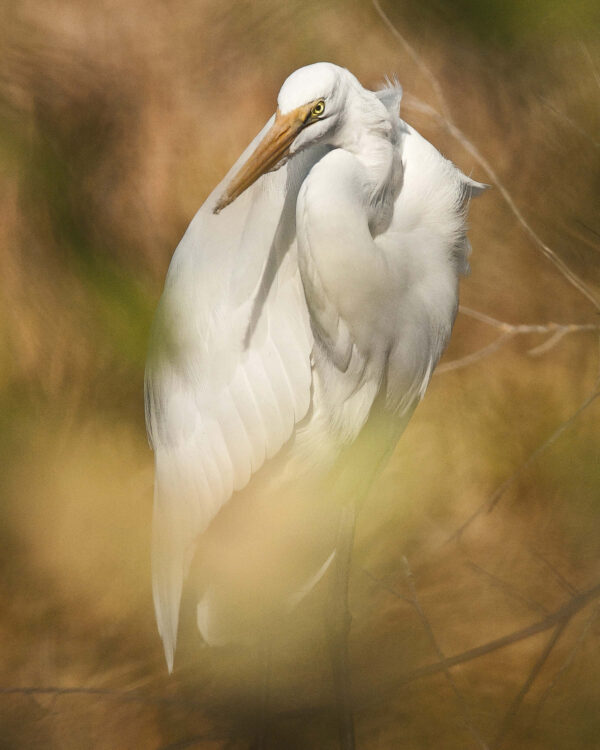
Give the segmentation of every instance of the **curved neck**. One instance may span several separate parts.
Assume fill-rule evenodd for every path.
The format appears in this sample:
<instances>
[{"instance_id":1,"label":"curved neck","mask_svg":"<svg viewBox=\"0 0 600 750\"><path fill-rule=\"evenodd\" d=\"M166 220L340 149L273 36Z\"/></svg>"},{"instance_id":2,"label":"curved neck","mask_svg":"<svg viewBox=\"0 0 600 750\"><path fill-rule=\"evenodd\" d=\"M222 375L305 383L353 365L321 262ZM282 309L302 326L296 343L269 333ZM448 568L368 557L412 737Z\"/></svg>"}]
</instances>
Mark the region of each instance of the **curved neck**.
<instances>
[{"instance_id":1,"label":"curved neck","mask_svg":"<svg viewBox=\"0 0 600 750\"><path fill-rule=\"evenodd\" d=\"M343 130L339 133L335 145L352 153L363 165L367 179L367 191L369 215L369 223L373 232L377 233L384 230L390 222L394 200L401 185L402 173L402 165L397 149L397 129L392 121L392 115L374 93L358 87L353 87L352 94L348 99L347 115Z\"/></svg>"}]
</instances>

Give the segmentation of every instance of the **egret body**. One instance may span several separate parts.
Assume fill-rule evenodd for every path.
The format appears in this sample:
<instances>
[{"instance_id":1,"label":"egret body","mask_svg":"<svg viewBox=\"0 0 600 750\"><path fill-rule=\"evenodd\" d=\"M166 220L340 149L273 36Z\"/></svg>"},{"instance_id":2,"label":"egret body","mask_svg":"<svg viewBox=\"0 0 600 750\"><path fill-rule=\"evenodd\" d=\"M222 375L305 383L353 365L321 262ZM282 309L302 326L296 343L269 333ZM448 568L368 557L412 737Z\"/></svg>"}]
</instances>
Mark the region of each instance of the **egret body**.
<instances>
[{"instance_id":1,"label":"egret body","mask_svg":"<svg viewBox=\"0 0 600 750\"><path fill-rule=\"evenodd\" d=\"M156 615L169 669L173 667L182 585L195 555L204 574L198 592L198 625L209 644L235 639L246 626L240 609L256 607L263 617L296 605L335 560L349 557L338 534L345 504L361 498L424 394L433 371L448 342L457 309L459 276L467 271L466 203L485 186L468 178L398 116L402 90L395 84L375 92L365 90L350 72L333 64L319 63L295 71L279 91L276 112L195 216L174 254L154 324L146 374L146 418L156 464L153 539L153 590Z\"/></svg>"}]
</instances>

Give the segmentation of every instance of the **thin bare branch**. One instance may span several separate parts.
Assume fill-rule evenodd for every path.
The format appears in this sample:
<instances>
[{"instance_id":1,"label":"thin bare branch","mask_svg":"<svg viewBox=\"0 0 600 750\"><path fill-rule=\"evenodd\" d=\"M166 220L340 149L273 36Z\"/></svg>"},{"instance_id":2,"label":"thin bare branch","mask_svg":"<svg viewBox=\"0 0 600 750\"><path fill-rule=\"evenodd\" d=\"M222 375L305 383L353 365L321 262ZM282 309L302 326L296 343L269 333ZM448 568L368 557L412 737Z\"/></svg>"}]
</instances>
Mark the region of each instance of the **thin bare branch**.
<instances>
[{"instance_id":1,"label":"thin bare branch","mask_svg":"<svg viewBox=\"0 0 600 750\"><path fill-rule=\"evenodd\" d=\"M586 245L596 252L600 251L600 234L587 224L576 218L575 223L585 230L591 235L591 237L581 230L570 225L563 225L563 231L574 237L578 241Z\"/></svg>"},{"instance_id":2,"label":"thin bare branch","mask_svg":"<svg viewBox=\"0 0 600 750\"><path fill-rule=\"evenodd\" d=\"M500 499L509 488L535 461L545 450L553 444L600 395L600 391L596 391L589 396L584 401L568 419L561 423L547 439L532 452L529 456L492 494L485 502L481 504L461 526L449 537L448 541L452 541L462 536L465 530L484 512L491 512L495 507Z\"/></svg>"},{"instance_id":3,"label":"thin bare branch","mask_svg":"<svg viewBox=\"0 0 600 750\"><path fill-rule=\"evenodd\" d=\"M565 335L570 331L567 329L557 330L557 331L549 337L546 341L539 345L530 349L527 353L531 356L540 356L546 353L560 342Z\"/></svg>"},{"instance_id":4,"label":"thin bare branch","mask_svg":"<svg viewBox=\"0 0 600 750\"><path fill-rule=\"evenodd\" d=\"M450 133L478 163L499 192L522 228L542 253L578 291L588 299L596 308L600 311L600 301L582 280L569 267L538 235L522 214L511 194L502 182L494 169L473 143L447 118L432 107L414 96L406 95L404 101L407 107L428 115L434 119Z\"/></svg>"},{"instance_id":5,"label":"thin bare branch","mask_svg":"<svg viewBox=\"0 0 600 750\"><path fill-rule=\"evenodd\" d=\"M596 606L590 616L587 620L573 647L570 651L566 659L556 673L551 681L545 689L540 698L537 705L532 725L536 722L545 702L556 685L568 670L573 662L587 635L594 623L598 618L600 614L600 606Z\"/></svg>"},{"instance_id":6,"label":"thin bare branch","mask_svg":"<svg viewBox=\"0 0 600 750\"><path fill-rule=\"evenodd\" d=\"M417 593L413 575L406 557L402 557L405 569L405 573L411 592L411 601L421 620L441 664L445 662L445 656L436 638L431 624L420 604ZM480 748L484 750L488 750L488 746L474 726L466 702L455 681L448 667L444 667L443 671L450 686L455 695L461 711L464 725L475 740Z\"/></svg>"},{"instance_id":7,"label":"thin bare branch","mask_svg":"<svg viewBox=\"0 0 600 750\"><path fill-rule=\"evenodd\" d=\"M595 229L585 222L580 219L575 219L576 223L585 229L597 239L600 240L600 232L596 231ZM592 244L582 236L578 234L578 239L581 239L595 249L597 249L597 244Z\"/></svg>"},{"instance_id":8,"label":"thin bare branch","mask_svg":"<svg viewBox=\"0 0 600 750\"><path fill-rule=\"evenodd\" d=\"M448 122L453 122L444 96L443 91L438 79L420 56L401 33L394 25L382 8L378 0L372 0L372 4L385 25L392 34L402 45L409 56L428 79L439 103L440 108Z\"/></svg>"},{"instance_id":9,"label":"thin bare branch","mask_svg":"<svg viewBox=\"0 0 600 750\"><path fill-rule=\"evenodd\" d=\"M556 118L573 129L573 130L586 139L596 148L600 148L600 142L595 139L568 116L554 107L549 101L542 97L538 98L547 109L554 114Z\"/></svg>"},{"instance_id":10,"label":"thin bare branch","mask_svg":"<svg viewBox=\"0 0 600 750\"><path fill-rule=\"evenodd\" d=\"M387 591L397 598L400 599L409 605L413 607L413 601L409 598L399 593L396 589L375 576L371 572L364 568L360 570L372 581L379 587Z\"/></svg>"},{"instance_id":11,"label":"thin bare branch","mask_svg":"<svg viewBox=\"0 0 600 750\"><path fill-rule=\"evenodd\" d=\"M489 344L474 352L461 358L445 363L439 364L434 373L439 375L440 374L468 366L489 356L499 350L508 340L512 338L514 334L511 332L505 332Z\"/></svg>"},{"instance_id":12,"label":"thin bare branch","mask_svg":"<svg viewBox=\"0 0 600 750\"><path fill-rule=\"evenodd\" d=\"M473 309L461 304L459 307L459 313L472 318L481 322L492 326L498 328L503 331L511 331L514 326L506 322L497 319L485 313Z\"/></svg>"},{"instance_id":13,"label":"thin bare branch","mask_svg":"<svg viewBox=\"0 0 600 750\"><path fill-rule=\"evenodd\" d=\"M425 677L439 673L458 665L466 663L529 638L557 626L561 622L569 620L594 600L600 596L600 582L592 587L571 598L562 606L544 618L524 628L482 645L409 672L381 686L382 690L378 690L367 703L371 705L381 700L388 691ZM0 695L54 695L60 697L76 695L87 695L119 700L140 702L150 704L169 704L199 709L203 706L198 702L175 696L171 697L149 695L136 691L123 691L101 688L63 687L51 686L46 687L24 686L22 687L0 687ZM308 707L298 712L282 712L282 715L314 712L315 707ZM395 596L399 594L390 589Z\"/></svg>"},{"instance_id":14,"label":"thin bare branch","mask_svg":"<svg viewBox=\"0 0 600 750\"><path fill-rule=\"evenodd\" d=\"M502 589L513 598L521 602L543 614L547 614L548 610L540 603L521 594L510 584L504 581L492 573L486 570L472 561L473 560L467 560L466 565L475 571L486 576L492 581L494 585Z\"/></svg>"},{"instance_id":15,"label":"thin bare branch","mask_svg":"<svg viewBox=\"0 0 600 750\"><path fill-rule=\"evenodd\" d=\"M501 724L497 734L491 746L492 750L497 750L502 744L512 725L522 703L539 673L546 662L559 639L571 619L567 618L558 623L556 627L544 649L535 663L517 695L509 707Z\"/></svg>"},{"instance_id":16,"label":"thin bare branch","mask_svg":"<svg viewBox=\"0 0 600 750\"><path fill-rule=\"evenodd\" d=\"M538 334L551 334L550 338L538 346L531 349L528 353L533 356L538 356L545 353L555 346L565 335L578 332L591 332L600 331L600 326L596 324L563 324L552 322L544 324L513 324L498 320L486 314L461 305L458 309L460 313L493 327L501 331L501 335L489 344L464 357L439 365L436 372L441 373L460 368L470 365L494 353L512 337L521 335Z\"/></svg>"},{"instance_id":17,"label":"thin bare branch","mask_svg":"<svg viewBox=\"0 0 600 750\"><path fill-rule=\"evenodd\" d=\"M390 681L373 699L373 703L377 702L381 696L391 690L422 678L443 672L448 668L469 662L486 655L502 649L555 627L564 621L568 622L572 617L583 609L592 601L600 596L600 582L594 586L569 599L564 605L544 618L533 624L507 635L438 662L418 668Z\"/></svg>"},{"instance_id":18,"label":"thin bare branch","mask_svg":"<svg viewBox=\"0 0 600 750\"><path fill-rule=\"evenodd\" d=\"M563 588L566 591L571 594L577 594L578 590L575 586L571 584L549 560L539 552L532 550L533 555L541 561L552 573Z\"/></svg>"},{"instance_id":19,"label":"thin bare branch","mask_svg":"<svg viewBox=\"0 0 600 750\"><path fill-rule=\"evenodd\" d=\"M569 333L591 331L600 331L600 325L592 323L579 324L550 322L541 324L514 324L499 320L489 315L460 304L459 312L464 315L496 328L503 332L507 332L520 335L533 334L543 334L559 332Z\"/></svg>"},{"instance_id":20,"label":"thin bare branch","mask_svg":"<svg viewBox=\"0 0 600 750\"><path fill-rule=\"evenodd\" d=\"M589 63L595 80L597 84L600 90L600 75L592 57L586 44L582 41L580 41L580 46L585 56Z\"/></svg>"}]
</instances>

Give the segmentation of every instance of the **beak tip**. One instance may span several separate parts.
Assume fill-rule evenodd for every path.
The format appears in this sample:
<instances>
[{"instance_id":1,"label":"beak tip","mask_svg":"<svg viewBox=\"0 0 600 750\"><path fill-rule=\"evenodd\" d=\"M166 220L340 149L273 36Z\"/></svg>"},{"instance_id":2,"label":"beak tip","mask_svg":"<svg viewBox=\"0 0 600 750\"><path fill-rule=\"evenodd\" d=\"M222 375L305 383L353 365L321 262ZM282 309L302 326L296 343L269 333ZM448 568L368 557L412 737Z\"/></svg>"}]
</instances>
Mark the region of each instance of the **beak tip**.
<instances>
[{"instance_id":1,"label":"beak tip","mask_svg":"<svg viewBox=\"0 0 600 750\"><path fill-rule=\"evenodd\" d=\"M217 201L214 207L212 213L217 216L222 210L224 208L228 205L230 201L224 196L221 196Z\"/></svg>"},{"instance_id":2,"label":"beak tip","mask_svg":"<svg viewBox=\"0 0 600 750\"><path fill-rule=\"evenodd\" d=\"M309 105L305 106L284 115L276 114L275 120L269 131L234 177L213 206L212 213L217 216L223 209L232 203L264 174L277 170L286 163L293 140L305 124Z\"/></svg>"}]
</instances>

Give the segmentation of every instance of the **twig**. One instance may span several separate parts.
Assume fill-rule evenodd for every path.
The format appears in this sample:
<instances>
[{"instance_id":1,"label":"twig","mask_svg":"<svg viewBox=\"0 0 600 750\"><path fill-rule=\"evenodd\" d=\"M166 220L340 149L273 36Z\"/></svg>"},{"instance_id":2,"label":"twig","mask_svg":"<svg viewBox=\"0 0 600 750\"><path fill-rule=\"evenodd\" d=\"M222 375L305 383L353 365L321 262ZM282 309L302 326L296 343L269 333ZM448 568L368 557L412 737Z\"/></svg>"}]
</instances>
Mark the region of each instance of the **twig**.
<instances>
[{"instance_id":1,"label":"twig","mask_svg":"<svg viewBox=\"0 0 600 750\"><path fill-rule=\"evenodd\" d=\"M593 236L590 237L579 228L569 225L563 224L563 231L590 248L596 252L600 251L600 234L584 222L576 218L574 222Z\"/></svg>"},{"instance_id":2,"label":"twig","mask_svg":"<svg viewBox=\"0 0 600 750\"><path fill-rule=\"evenodd\" d=\"M585 229L590 233L596 238L600 241L600 233L588 224L580 219L576 219L575 222ZM582 241L595 249L599 249L597 243L592 244L586 237L580 234L574 235ZM573 229L570 227L570 232L574 233Z\"/></svg>"},{"instance_id":3,"label":"twig","mask_svg":"<svg viewBox=\"0 0 600 750\"><path fill-rule=\"evenodd\" d=\"M501 321L485 313L475 310L464 305L459 305L459 313L472 318L481 322L497 328L503 331L513 331L514 326L504 321Z\"/></svg>"},{"instance_id":4,"label":"twig","mask_svg":"<svg viewBox=\"0 0 600 750\"><path fill-rule=\"evenodd\" d=\"M569 333L587 331L600 331L600 325L592 323L586 324L570 324L551 322L540 324L512 324L505 321L501 321L489 315L463 305L459 305L459 312L464 315L496 328L502 331L517 334L540 334L560 332Z\"/></svg>"},{"instance_id":5,"label":"twig","mask_svg":"<svg viewBox=\"0 0 600 750\"><path fill-rule=\"evenodd\" d=\"M413 601L409 598L401 594L394 588L380 579L374 576L371 572L364 568L360 570L372 581L378 586L392 594L397 598L412 606L414 605Z\"/></svg>"},{"instance_id":6,"label":"twig","mask_svg":"<svg viewBox=\"0 0 600 750\"><path fill-rule=\"evenodd\" d=\"M570 331L567 329L561 329L563 330L558 330L543 343L529 350L528 353L531 356L540 356L546 353L562 340L562 338Z\"/></svg>"},{"instance_id":7,"label":"twig","mask_svg":"<svg viewBox=\"0 0 600 750\"><path fill-rule=\"evenodd\" d=\"M583 609L592 601L600 596L600 582L592 587L572 597L562 606L542 619L522 629L451 657L447 657L435 663L424 666L400 676L382 687L367 703L372 704L389 689L394 689L431 675L437 674L455 666L466 663L534 636L570 619ZM175 697L158 697L145 695L137 691L123 691L101 688L61 687L52 686L46 687L25 686L21 687L0 687L0 695L53 695L58 696L85 695L98 696L113 699L146 703L181 705L199 709L202 705L197 701L192 701ZM282 715L295 715L313 712L316 708L310 707L297 712L282 712ZM393 590L389 589L396 596L406 599Z\"/></svg>"},{"instance_id":8,"label":"twig","mask_svg":"<svg viewBox=\"0 0 600 750\"><path fill-rule=\"evenodd\" d=\"M547 100L543 97L539 97L539 99L545 107L553 113L557 118L570 127L581 136L589 141L596 148L600 148L600 142L595 139L574 121L565 114L557 109Z\"/></svg>"},{"instance_id":9,"label":"twig","mask_svg":"<svg viewBox=\"0 0 600 750\"><path fill-rule=\"evenodd\" d=\"M554 627L564 621L568 621L591 601L600 596L600 583L599 583L567 601L564 605L544 618L533 624L507 635L438 662L418 668L391 681L384 687L390 690L413 682L419 679L442 672L449 668L466 663L529 638Z\"/></svg>"},{"instance_id":10,"label":"twig","mask_svg":"<svg viewBox=\"0 0 600 750\"><path fill-rule=\"evenodd\" d=\"M537 705L532 725L536 722L545 702L557 683L570 667L577 653L584 641L593 624L600 614L600 606L596 606L592 613L586 622L567 658L558 670L552 680L546 688L540 698Z\"/></svg>"},{"instance_id":11,"label":"twig","mask_svg":"<svg viewBox=\"0 0 600 750\"><path fill-rule=\"evenodd\" d=\"M527 221L516 204L511 194L501 181L494 169L477 148L454 124L432 107L413 96L407 95L405 99L405 106L429 115L445 128L479 164L486 173L488 177L498 190L518 222L545 257L552 262L566 279L600 311L600 302L588 287L569 267L539 236Z\"/></svg>"},{"instance_id":12,"label":"twig","mask_svg":"<svg viewBox=\"0 0 600 750\"><path fill-rule=\"evenodd\" d=\"M427 633L433 647L441 663L445 663L445 656L436 638L430 622L420 604L417 594L413 575L406 557L402 557L405 569L405 573L411 592L411 602L419 616ZM444 667L443 671L460 707L465 727L483 750L488 750L488 746L473 725L466 702L455 681L448 667Z\"/></svg>"},{"instance_id":13,"label":"twig","mask_svg":"<svg viewBox=\"0 0 600 750\"><path fill-rule=\"evenodd\" d=\"M548 610L536 601L528 598L516 591L512 585L506 582L501 579L470 560L467 560L466 565L475 571L484 575L490 579L495 585L504 590L512 597L543 614L547 614Z\"/></svg>"},{"instance_id":14,"label":"twig","mask_svg":"<svg viewBox=\"0 0 600 750\"><path fill-rule=\"evenodd\" d=\"M449 537L447 541L452 541L462 536L465 530L483 513L492 511L506 491L538 457L560 437L564 431L570 427L580 414L592 404L600 395L600 391L596 391L589 396L584 401L570 417L559 425L549 437L531 453L527 459L499 486L485 502L481 504L461 526Z\"/></svg>"},{"instance_id":15,"label":"twig","mask_svg":"<svg viewBox=\"0 0 600 750\"><path fill-rule=\"evenodd\" d=\"M443 92L442 88L437 78L412 46L395 26L387 15L383 10L378 0L371 0L376 11L386 26L395 38L401 43L411 59L429 80L430 83L438 100L440 108L448 122L452 123L452 119Z\"/></svg>"},{"instance_id":16,"label":"twig","mask_svg":"<svg viewBox=\"0 0 600 750\"><path fill-rule=\"evenodd\" d=\"M597 69L587 46L583 41L580 41L580 45L591 67L594 78L597 84L600 90L600 74Z\"/></svg>"},{"instance_id":17,"label":"twig","mask_svg":"<svg viewBox=\"0 0 600 750\"><path fill-rule=\"evenodd\" d=\"M600 325L594 324L561 324L553 322L542 324L511 324L504 321L500 321L486 314L461 305L458 309L460 313L493 327L501 331L501 335L489 344L462 358L439 365L435 372L442 373L470 365L494 353L510 339L515 336L533 334L552 334L548 340L540 345L531 349L528 353L532 356L538 356L550 350L567 334L578 332L600 331Z\"/></svg>"},{"instance_id":18,"label":"twig","mask_svg":"<svg viewBox=\"0 0 600 750\"><path fill-rule=\"evenodd\" d=\"M508 340L514 336L514 332L504 332L496 339L484 347L470 354L458 359L438 365L434 373L439 374L468 366L494 353L502 347Z\"/></svg>"},{"instance_id":19,"label":"twig","mask_svg":"<svg viewBox=\"0 0 600 750\"><path fill-rule=\"evenodd\" d=\"M531 686L544 665L569 622L570 617L561 621L556 627L546 646L535 663L517 695L511 704L501 724L495 739L491 746L491 750L497 750L501 745L512 725L520 707Z\"/></svg>"},{"instance_id":20,"label":"twig","mask_svg":"<svg viewBox=\"0 0 600 750\"><path fill-rule=\"evenodd\" d=\"M532 553L536 557L551 571L564 590L571 594L578 594L578 589L567 580L560 572L547 558L537 551L533 550Z\"/></svg>"}]
</instances>

